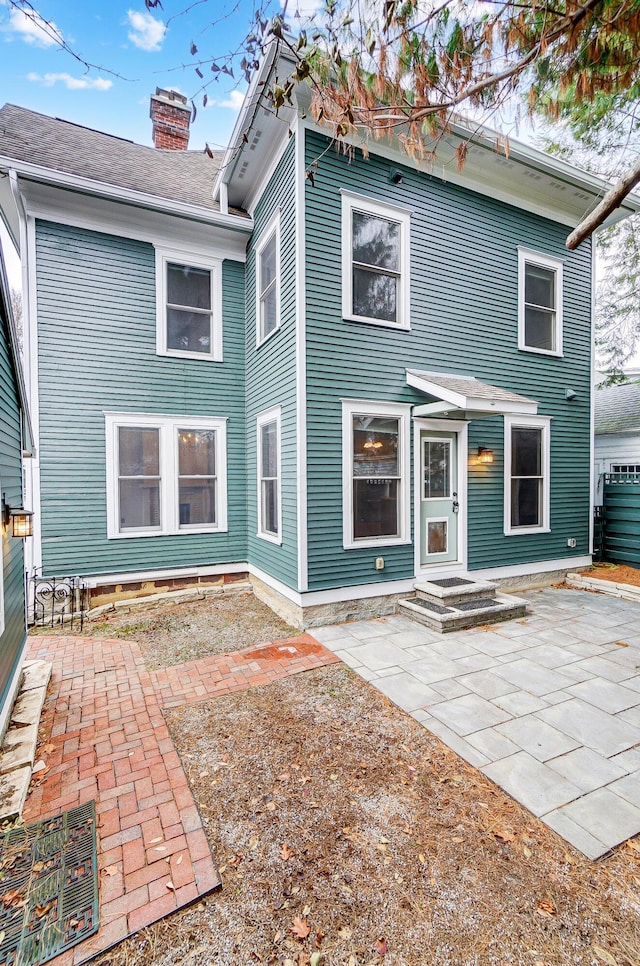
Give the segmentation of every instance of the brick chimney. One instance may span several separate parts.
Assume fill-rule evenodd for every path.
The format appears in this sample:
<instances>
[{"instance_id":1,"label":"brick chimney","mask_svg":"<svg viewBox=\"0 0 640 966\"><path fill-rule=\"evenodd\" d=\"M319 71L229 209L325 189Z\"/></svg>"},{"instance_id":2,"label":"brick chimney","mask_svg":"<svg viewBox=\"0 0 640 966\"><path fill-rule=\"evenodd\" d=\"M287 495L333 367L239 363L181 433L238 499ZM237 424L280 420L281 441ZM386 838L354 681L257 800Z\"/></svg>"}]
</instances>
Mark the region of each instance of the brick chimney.
<instances>
[{"instance_id":1,"label":"brick chimney","mask_svg":"<svg viewBox=\"0 0 640 966\"><path fill-rule=\"evenodd\" d=\"M156 94L151 96L150 109L150 114L153 124L153 139L155 148L171 150L187 150L189 139L189 127L191 115L191 111L187 104L187 97L175 91L156 88Z\"/></svg>"}]
</instances>

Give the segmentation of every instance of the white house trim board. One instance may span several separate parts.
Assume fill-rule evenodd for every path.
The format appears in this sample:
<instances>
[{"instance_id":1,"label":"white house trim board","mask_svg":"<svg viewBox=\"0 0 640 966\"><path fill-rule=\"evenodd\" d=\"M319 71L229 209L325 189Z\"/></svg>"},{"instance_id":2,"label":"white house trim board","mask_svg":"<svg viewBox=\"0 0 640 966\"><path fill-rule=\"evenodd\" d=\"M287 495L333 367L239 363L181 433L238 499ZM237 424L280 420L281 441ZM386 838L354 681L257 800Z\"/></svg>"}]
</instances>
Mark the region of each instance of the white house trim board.
<instances>
[{"instance_id":1,"label":"white house trim board","mask_svg":"<svg viewBox=\"0 0 640 966\"><path fill-rule=\"evenodd\" d=\"M520 395L480 381L474 377L406 369L407 384L417 390L449 404L449 410L471 411L481 414L508 414L537 415L538 402ZM414 415L428 415L447 411L440 403L428 403L414 408ZM448 379L454 382L458 388L445 385Z\"/></svg>"},{"instance_id":2,"label":"white house trim board","mask_svg":"<svg viewBox=\"0 0 640 966\"><path fill-rule=\"evenodd\" d=\"M296 282L295 321L296 353L296 412L297 528L298 589L302 592L307 591L308 583L307 443L306 397L307 393L306 376L306 270L305 195L306 189L305 160L306 129L303 122L297 120L294 134L295 140L295 260Z\"/></svg>"},{"instance_id":3,"label":"white house trim board","mask_svg":"<svg viewBox=\"0 0 640 966\"><path fill-rule=\"evenodd\" d=\"M281 321L281 209L277 207L262 231L255 246L255 273L256 303L255 307L256 319L256 347L258 348L280 329ZM276 297L276 320L275 327L268 334L262 335L262 279L261 256L264 249L275 234L276 258L275 278L274 282Z\"/></svg>"},{"instance_id":4,"label":"white house trim board","mask_svg":"<svg viewBox=\"0 0 640 966\"><path fill-rule=\"evenodd\" d=\"M32 408L31 412L35 451L35 457L29 461L26 475L27 479L27 492L34 515L33 520L33 539L25 541L25 567L27 571L37 570L41 571L43 563L42 548L41 482L40 469L40 444L39 429L40 423L38 369L38 329L36 243L35 221L32 216L21 217L21 233L24 243L20 253L26 252L26 257L22 256L22 271L23 291L26 295L23 307L24 323L25 366L28 392Z\"/></svg>"},{"instance_id":5,"label":"white house trim board","mask_svg":"<svg viewBox=\"0 0 640 966\"><path fill-rule=\"evenodd\" d=\"M205 254L181 249L172 249L156 246L155 252L156 316L156 351L158 355L180 358L185 358L208 362L223 362L223 311L222 288L222 262ZM201 353L172 348L167 346L167 267L169 263L204 269L210 272L211 321L210 326L210 351Z\"/></svg>"},{"instance_id":6,"label":"white house trim board","mask_svg":"<svg viewBox=\"0 0 640 966\"><path fill-rule=\"evenodd\" d=\"M105 412L107 538L112 539L146 538L156 536L177 536L193 533L218 533L227 531L227 502L226 417L211 417L123 412ZM159 527L121 530L119 525L118 434L120 427L157 429L159 436L159 482L160 522ZM179 524L179 471L177 433L181 429L215 430L215 523L189 526Z\"/></svg>"},{"instance_id":7,"label":"white house trim board","mask_svg":"<svg viewBox=\"0 0 640 966\"><path fill-rule=\"evenodd\" d=\"M281 446L282 433L281 428L281 406L277 405L259 413L256 419L257 486L257 536L261 539L280 545L282 544L282 469ZM277 466L277 513L278 529L276 533L268 531L263 528L262 510L262 446L261 431L263 427L272 423L276 425Z\"/></svg>"},{"instance_id":8,"label":"white house trim board","mask_svg":"<svg viewBox=\"0 0 640 966\"><path fill-rule=\"evenodd\" d=\"M468 521L468 421L459 420L413 418L414 444L414 570L417 577L430 575L435 576L435 572L442 571L447 574L465 572L467 563L468 551L467 541ZM459 508L457 516L458 534L458 560L447 564L434 562L432 566L424 567L421 562L422 533L421 528L421 489L422 485L420 436L422 431L444 433L455 433L457 437L457 453Z\"/></svg>"},{"instance_id":9,"label":"white house trim board","mask_svg":"<svg viewBox=\"0 0 640 966\"><path fill-rule=\"evenodd\" d=\"M520 351L558 357L562 357L563 353L563 261L543 253L518 246L518 347ZM554 288L555 310L554 333L554 349L548 349L533 347L526 343L525 324L525 270L527 265L535 265L554 271Z\"/></svg>"},{"instance_id":10,"label":"white house trim board","mask_svg":"<svg viewBox=\"0 0 640 966\"><path fill-rule=\"evenodd\" d=\"M592 240L591 257L591 285L590 289L591 305L590 319L591 323L590 356L590 378L589 382L590 402L590 499L590 507L594 507L597 501L598 483L595 464L596 455L595 434L595 411L596 339L595 307L596 291L596 246ZM589 513L589 550L593 554L595 530L594 511Z\"/></svg>"},{"instance_id":11,"label":"white house trim board","mask_svg":"<svg viewBox=\"0 0 640 966\"><path fill-rule=\"evenodd\" d=\"M342 460L343 504L343 546L345 550L367 547L383 547L411 543L411 535L410 432L410 405L390 402L381 402L366 400L342 400ZM399 419L398 436L399 450L397 460L399 475L398 497L400 504L398 514L399 534L392 537L379 537L353 538L353 463L352 428L354 416L390 417Z\"/></svg>"},{"instance_id":12,"label":"white house trim board","mask_svg":"<svg viewBox=\"0 0 640 966\"><path fill-rule=\"evenodd\" d=\"M373 197L342 190L341 194L342 202L342 311L343 319L384 327L403 330L410 330L410 213L408 209L385 203ZM400 228L400 241L399 264L396 275L398 279L397 296L397 321L392 321L354 314L353 306L353 223L352 214L356 211L380 217L398 224Z\"/></svg>"}]
</instances>

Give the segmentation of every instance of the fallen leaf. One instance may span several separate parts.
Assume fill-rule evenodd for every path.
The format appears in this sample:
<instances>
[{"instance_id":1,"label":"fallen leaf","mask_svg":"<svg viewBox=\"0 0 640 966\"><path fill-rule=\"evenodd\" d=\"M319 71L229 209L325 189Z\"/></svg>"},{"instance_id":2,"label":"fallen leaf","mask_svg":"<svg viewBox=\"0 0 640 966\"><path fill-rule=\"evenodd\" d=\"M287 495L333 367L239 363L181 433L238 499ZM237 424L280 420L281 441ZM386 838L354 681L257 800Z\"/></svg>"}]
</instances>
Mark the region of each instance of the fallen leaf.
<instances>
[{"instance_id":1,"label":"fallen leaf","mask_svg":"<svg viewBox=\"0 0 640 966\"><path fill-rule=\"evenodd\" d=\"M280 851L280 858L285 861L289 861L292 857L294 853L286 844L283 844Z\"/></svg>"},{"instance_id":2,"label":"fallen leaf","mask_svg":"<svg viewBox=\"0 0 640 966\"><path fill-rule=\"evenodd\" d=\"M337 933L340 938L344 940L349 940L352 936L352 928L346 925L338 929Z\"/></svg>"},{"instance_id":3,"label":"fallen leaf","mask_svg":"<svg viewBox=\"0 0 640 966\"><path fill-rule=\"evenodd\" d=\"M385 937L381 937L376 940L375 947L377 954L381 957L385 957L387 953L388 949L387 944Z\"/></svg>"},{"instance_id":4,"label":"fallen leaf","mask_svg":"<svg viewBox=\"0 0 640 966\"><path fill-rule=\"evenodd\" d=\"M172 881L168 880L166 884L166 888L170 890L175 892L175 887Z\"/></svg>"},{"instance_id":5,"label":"fallen leaf","mask_svg":"<svg viewBox=\"0 0 640 966\"><path fill-rule=\"evenodd\" d=\"M390 841L386 836L380 836L379 841L382 844L389 844L389 840Z\"/></svg>"},{"instance_id":6,"label":"fallen leaf","mask_svg":"<svg viewBox=\"0 0 640 966\"><path fill-rule=\"evenodd\" d=\"M18 889L14 888L3 895L0 899L6 908L15 907L19 904L23 904L24 900L23 896Z\"/></svg>"},{"instance_id":7,"label":"fallen leaf","mask_svg":"<svg viewBox=\"0 0 640 966\"><path fill-rule=\"evenodd\" d=\"M516 836L508 830L500 830L493 833L495 837L505 842L511 842L515 840Z\"/></svg>"},{"instance_id":8,"label":"fallen leaf","mask_svg":"<svg viewBox=\"0 0 640 966\"><path fill-rule=\"evenodd\" d=\"M41 918L47 914L53 906L53 902L48 902L50 903L40 905L40 904L36 905L35 908L36 915Z\"/></svg>"},{"instance_id":9,"label":"fallen leaf","mask_svg":"<svg viewBox=\"0 0 640 966\"><path fill-rule=\"evenodd\" d=\"M455 836L457 837L453 837L452 840L455 843L460 843L464 842L464 838L460 836Z\"/></svg>"},{"instance_id":10,"label":"fallen leaf","mask_svg":"<svg viewBox=\"0 0 640 966\"><path fill-rule=\"evenodd\" d=\"M601 947L594 945L592 948L594 953L601 961L609 966L617 966L616 960L614 958L609 952Z\"/></svg>"},{"instance_id":11,"label":"fallen leaf","mask_svg":"<svg viewBox=\"0 0 640 966\"><path fill-rule=\"evenodd\" d=\"M268 802L265 808L269 811L275 811L277 805L273 802Z\"/></svg>"},{"instance_id":12,"label":"fallen leaf","mask_svg":"<svg viewBox=\"0 0 640 966\"><path fill-rule=\"evenodd\" d=\"M286 772L277 776L278 781L284 782L290 779L290 773Z\"/></svg>"},{"instance_id":13,"label":"fallen leaf","mask_svg":"<svg viewBox=\"0 0 640 966\"><path fill-rule=\"evenodd\" d=\"M293 921L289 929L297 938L302 939L306 938L310 932L310 927L307 922L297 915L293 920Z\"/></svg>"},{"instance_id":14,"label":"fallen leaf","mask_svg":"<svg viewBox=\"0 0 640 966\"><path fill-rule=\"evenodd\" d=\"M115 865L109 865L102 870L104 874L111 876L115 875L119 873L119 868Z\"/></svg>"},{"instance_id":15,"label":"fallen leaf","mask_svg":"<svg viewBox=\"0 0 640 966\"><path fill-rule=\"evenodd\" d=\"M181 853L177 858L176 865L180 865L182 863L183 859L183 857Z\"/></svg>"},{"instance_id":16,"label":"fallen leaf","mask_svg":"<svg viewBox=\"0 0 640 966\"><path fill-rule=\"evenodd\" d=\"M311 907L309 905L305 905L303 909L303 916L305 917L309 915L311 911Z\"/></svg>"},{"instance_id":17,"label":"fallen leaf","mask_svg":"<svg viewBox=\"0 0 640 966\"><path fill-rule=\"evenodd\" d=\"M153 845L155 844L163 841L163 838L161 837L156 837L150 841L150 844Z\"/></svg>"},{"instance_id":18,"label":"fallen leaf","mask_svg":"<svg viewBox=\"0 0 640 966\"><path fill-rule=\"evenodd\" d=\"M329 776L332 781L333 781L337 780L338 776L337 773L331 773Z\"/></svg>"},{"instance_id":19,"label":"fallen leaf","mask_svg":"<svg viewBox=\"0 0 640 966\"><path fill-rule=\"evenodd\" d=\"M418 858L421 864L426 864L427 860L425 855L423 854L425 853L418 853Z\"/></svg>"},{"instance_id":20,"label":"fallen leaf","mask_svg":"<svg viewBox=\"0 0 640 966\"><path fill-rule=\"evenodd\" d=\"M551 899L541 899L537 905L537 912L541 915L548 918L553 917L557 914L556 906Z\"/></svg>"},{"instance_id":21,"label":"fallen leaf","mask_svg":"<svg viewBox=\"0 0 640 966\"><path fill-rule=\"evenodd\" d=\"M42 750L46 753L50 753L54 751L56 746L53 744L49 743L44 745Z\"/></svg>"},{"instance_id":22,"label":"fallen leaf","mask_svg":"<svg viewBox=\"0 0 640 966\"><path fill-rule=\"evenodd\" d=\"M0 932L0 946L4 940L5 936L5 931L3 930L1 931Z\"/></svg>"},{"instance_id":23,"label":"fallen leaf","mask_svg":"<svg viewBox=\"0 0 640 966\"><path fill-rule=\"evenodd\" d=\"M529 859L530 858L532 854L531 849L524 845L523 849L523 853L525 858Z\"/></svg>"},{"instance_id":24,"label":"fallen leaf","mask_svg":"<svg viewBox=\"0 0 640 966\"><path fill-rule=\"evenodd\" d=\"M309 962L310 966L319 966L322 957L322 953L316 950L311 956Z\"/></svg>"},{"instance_id":25,"label":"fallen leaf","mask_svg":"<svg viewBox=\"0 0 640 966\"><path fill-rule=\"evenodd\" d=\"M614 642L614 644L620 647L627 647L630 645L626 642L621 640L619 641Z\"/></svg>"}]
</instances>

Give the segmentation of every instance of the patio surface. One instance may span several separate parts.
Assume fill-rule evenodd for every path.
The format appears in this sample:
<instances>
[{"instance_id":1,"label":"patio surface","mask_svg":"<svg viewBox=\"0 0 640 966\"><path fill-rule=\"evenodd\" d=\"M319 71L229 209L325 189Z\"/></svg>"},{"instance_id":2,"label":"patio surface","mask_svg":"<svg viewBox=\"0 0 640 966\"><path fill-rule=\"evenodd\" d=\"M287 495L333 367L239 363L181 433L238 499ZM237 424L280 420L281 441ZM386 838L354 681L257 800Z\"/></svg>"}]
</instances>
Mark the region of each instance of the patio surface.
<instances>
[{"instance_id":1,"label":"patio surface","mask_svg":"<svg viewBox=\"0 0 640 966\"><path fill-rule=\"evenodd\" d=\"M528 600L530 616L514 621L441 636L401 615L312 629L315 637L364 678L588 857L593 860L640 831L640 605L602 595L566 589L552 588L518 595Z\"/></svg>"},{"instance_id":2,"label":"patio surface","mask_svg":"<svg viewBox=\"0 0 640 966\"><path fill-rule=\"evenodd\" d=\"M100 884L100 929L96 935L56 958L56 966L75 966L222 884L186 776L162 714L162 707L184 705L259 685L326 664L337 663L339 659L306 634L291 639L149 672L136 641L75 636L31 636L26 658L52 661L53 670L40 728L39 754L48 768L35 776L22 816L28 824L96 799Z\"/></svg>"}]
</instances>

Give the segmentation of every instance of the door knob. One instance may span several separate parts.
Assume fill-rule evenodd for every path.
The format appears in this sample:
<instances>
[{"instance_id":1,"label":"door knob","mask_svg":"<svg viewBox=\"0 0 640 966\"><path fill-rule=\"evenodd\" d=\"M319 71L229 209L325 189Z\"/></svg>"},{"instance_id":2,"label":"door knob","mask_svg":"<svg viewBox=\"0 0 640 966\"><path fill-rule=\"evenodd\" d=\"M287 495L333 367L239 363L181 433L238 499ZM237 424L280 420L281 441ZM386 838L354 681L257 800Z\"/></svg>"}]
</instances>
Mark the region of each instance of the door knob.
<instances>
[{"instance_id":1,"label":"door knob","mask_svg":"<svg viewBox=\"0 0 640 966\"><path fill-rule=\"evenodd\" d=\"M457 499L457 492L454 491L452 495L453 499L453 512L458 514L459 510L459 502Z\"/></svg>"}]
</instances>

